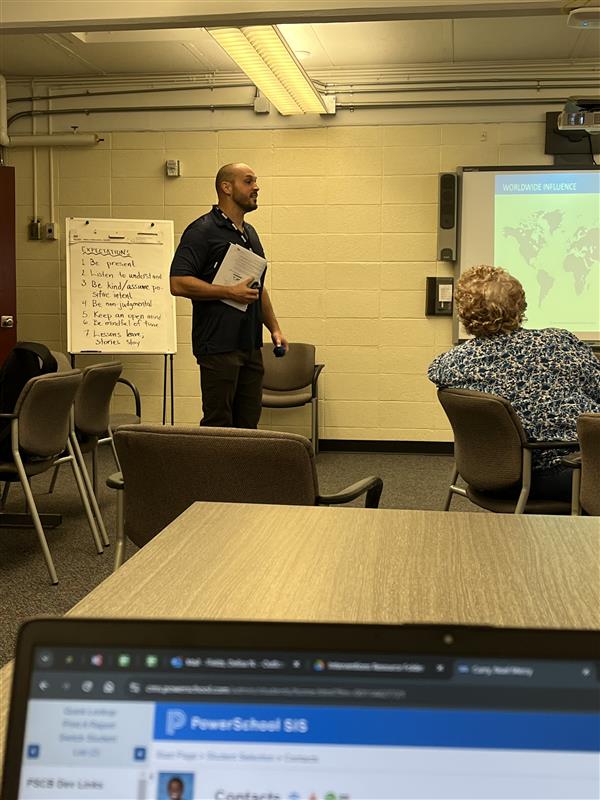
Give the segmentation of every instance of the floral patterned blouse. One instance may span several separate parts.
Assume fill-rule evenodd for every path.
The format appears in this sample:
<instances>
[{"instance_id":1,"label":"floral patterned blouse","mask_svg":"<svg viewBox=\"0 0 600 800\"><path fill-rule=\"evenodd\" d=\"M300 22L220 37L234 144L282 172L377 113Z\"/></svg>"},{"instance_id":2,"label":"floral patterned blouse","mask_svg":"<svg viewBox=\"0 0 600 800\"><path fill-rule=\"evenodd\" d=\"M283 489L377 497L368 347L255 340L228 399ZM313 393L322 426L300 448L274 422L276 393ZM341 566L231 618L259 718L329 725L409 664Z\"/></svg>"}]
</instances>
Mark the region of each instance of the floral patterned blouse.
<instances>
[{"instance_id":1,"label":"floral patterned blouse","mask_svg":"<svg viewBox=\"0 0 600 800\"><path fill-rule=\"evenodd\" d=\"M488 338L474 338L437 357L429 367L428 376L438 387L460 388L492 393L503 397L510 402L521 421L527 436L532 440L564 439L576 441L576 419L583 412L600 412L600 362L589 346L568 331L554 328L534 330L520 328L507 334L502 333ZM558 466L566 450L552 450L543 452L533 451L533 470L548 469Z\"/></svg>"}]
</instances>

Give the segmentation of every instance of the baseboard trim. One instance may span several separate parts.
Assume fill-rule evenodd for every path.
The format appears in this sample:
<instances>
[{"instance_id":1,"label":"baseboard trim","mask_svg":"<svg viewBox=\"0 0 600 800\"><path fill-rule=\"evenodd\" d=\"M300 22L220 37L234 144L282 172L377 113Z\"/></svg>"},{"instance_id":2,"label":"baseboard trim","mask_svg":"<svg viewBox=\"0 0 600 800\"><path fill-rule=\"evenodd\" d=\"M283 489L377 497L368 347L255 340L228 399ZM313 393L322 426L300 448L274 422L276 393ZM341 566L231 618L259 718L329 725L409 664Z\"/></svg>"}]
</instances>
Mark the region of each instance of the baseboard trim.
<instances>
[{"instance_id":1,"label":"baseboard trim","mask_svg":"<svg viewBox=\"0 0 600 800\"><path fill-rule=\"evenodd\" d=\"M418 454L453 455L454 449L453 442L417 441L377 440L352 440L320 439L319 444L319 450L323 452L372 452Z\"/></svg>"}]
</instances>

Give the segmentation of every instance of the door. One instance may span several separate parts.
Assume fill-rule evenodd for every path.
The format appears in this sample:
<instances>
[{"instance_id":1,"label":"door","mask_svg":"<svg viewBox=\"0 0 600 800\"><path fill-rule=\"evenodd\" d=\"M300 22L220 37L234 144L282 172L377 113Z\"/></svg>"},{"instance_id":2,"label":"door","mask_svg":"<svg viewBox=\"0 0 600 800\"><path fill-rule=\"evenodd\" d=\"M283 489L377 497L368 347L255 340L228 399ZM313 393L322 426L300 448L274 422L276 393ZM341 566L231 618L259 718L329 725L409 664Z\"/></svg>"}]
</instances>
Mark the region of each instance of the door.
<instances>
[{"instance_id":1,"label":"door","mask_svg":"<svg viewBox=\"0 0 600 800\"><path fill-rule=\"evenodd\" d=\"M15 167L0 166L0 365L4 362L5 358L16 343L16 265L15 240Z\"/></svg>"}]
</instances>

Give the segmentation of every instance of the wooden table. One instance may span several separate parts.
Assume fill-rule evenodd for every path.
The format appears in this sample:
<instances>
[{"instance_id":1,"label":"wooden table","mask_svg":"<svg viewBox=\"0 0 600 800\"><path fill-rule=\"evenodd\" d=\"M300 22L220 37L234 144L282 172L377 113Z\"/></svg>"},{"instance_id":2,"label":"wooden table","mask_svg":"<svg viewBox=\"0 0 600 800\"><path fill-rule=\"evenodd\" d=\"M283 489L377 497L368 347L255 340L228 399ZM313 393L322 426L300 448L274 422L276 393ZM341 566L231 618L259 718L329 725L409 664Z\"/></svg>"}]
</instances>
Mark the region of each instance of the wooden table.
<instances>
[{"instance_id":1,"label":"wooden table","mask_svg":"<svg viewBox=\"0 0 600 800\"><path fill-rule=\"evenodd\" d=\"M107 617L369 622L390 623L415 622L474 623L527 627L600 628L600 521L596 518L505 515L345 508L196 503L71 610L67 616ZM0 731L4 728L12 664L0 671Z\"/></svg>"}]
</instances>

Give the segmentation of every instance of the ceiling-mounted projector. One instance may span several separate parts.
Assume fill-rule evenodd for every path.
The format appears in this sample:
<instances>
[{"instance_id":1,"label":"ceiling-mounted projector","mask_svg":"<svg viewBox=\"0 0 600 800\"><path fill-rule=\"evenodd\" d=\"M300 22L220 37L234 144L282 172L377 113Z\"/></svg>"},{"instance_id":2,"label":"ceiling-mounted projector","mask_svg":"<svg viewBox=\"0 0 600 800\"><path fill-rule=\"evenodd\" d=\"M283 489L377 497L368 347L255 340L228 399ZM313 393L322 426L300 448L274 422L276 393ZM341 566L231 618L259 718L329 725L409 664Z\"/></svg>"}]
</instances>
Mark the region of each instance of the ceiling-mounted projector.
<instances>
[{"instance_id":1,"label":"ceiling-mounted projector","mask_svg":"<svg viewBox=\"0 0 600 800\"><path fill-rule=\"evenodd\" d=\"M600 133L600 98L596 98L576 99L570 98L566 103L563 111L558 115L557 124L558 130L575 132L580 131L585 131L589 133Z\"/></svg>"},{"instance_id":2,"label":"ceiling-mounted projector","mask_svg":"<svg viewBox=\"0 0 600 800\"><path fill-rule=\"evenodd\" d=\"M567 26L579 29L596 29L600 28L600 6L587 6L574 9L568 14Z\"/></svg>"}]
</instances>

